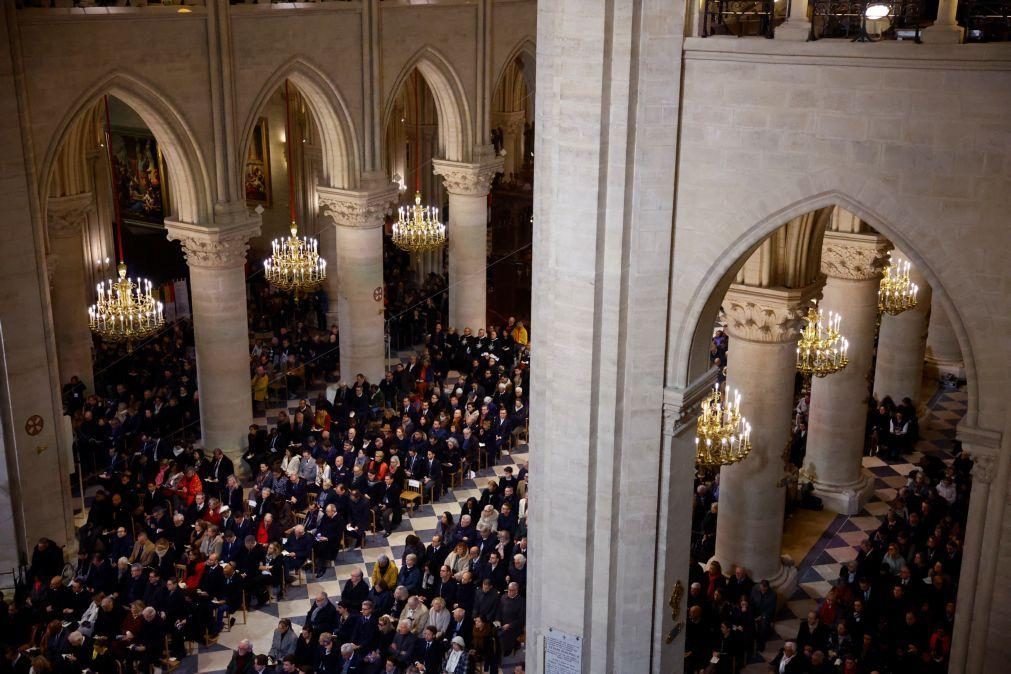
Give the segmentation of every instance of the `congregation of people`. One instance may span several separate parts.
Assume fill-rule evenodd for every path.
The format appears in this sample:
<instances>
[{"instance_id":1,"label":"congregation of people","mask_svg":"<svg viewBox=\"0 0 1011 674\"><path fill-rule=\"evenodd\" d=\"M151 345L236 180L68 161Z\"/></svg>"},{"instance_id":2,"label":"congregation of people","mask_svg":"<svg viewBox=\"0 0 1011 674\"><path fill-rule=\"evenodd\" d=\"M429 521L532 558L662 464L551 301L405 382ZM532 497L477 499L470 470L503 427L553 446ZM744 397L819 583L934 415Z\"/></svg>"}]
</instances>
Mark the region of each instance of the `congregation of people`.
<instances>
[{"instance_id":1,"label":"congregation of people","mask_svg":"<svg viewBox=\"0 0 1011 674\"><path fill-rule=\"evenodd\" d=\"M475 330L443 328L444 303L422 303L419 323L397 339L415 341L412 353L375 383L356 373L339 373L339 330L320 322L319 304L311 298L295 303L255 283L250 290L252 415L265 417L274 387L283 394L267 424L252 424L241 457L199 446L199 410L191 327L185 322L128 352L99 344L94 393L75 378L64 387L65 411L74 419L76 452L94 493L78 535L78 557L66 565L61 547L44 538L36 546L22 586L1 616L8 666L14 671L117 674L173 668L198 646L212 644L248 612L285 598L291 587L320 580L350 551L379 542L404 527L412 509L423 502L438 512L438 527L427 541L411 533L398 560L384 553L369 574L366 564L351 573L339 595L313 593L303 620L280 620L269 653L254 653L250 641L239 645L228 673L274 671L330 674L382 672L438 673L499 672L502 659L523 646L527 566L525 466L506 466L497 476L487 470L527 435L530 338L521 320ZM492 476L479 496L454 504L451 489L480 472ZM413 287L396 303L411 303L420 291Z\"/></svg>"},{"instance_id":2,"label":"congregation of people","mask_svg":"<svg viewBox=\"0 0 1011 674\"><path fill-rule=\"evenodd\" d=\"M692 527L693 533L686 633L685 671L695 674L735 674L749 663L756 663L769 642L788 638L768 667L777 674L942 674L947 671L971 484L972 461L956 440L950 463L932 454L922 454L891 502L880 526L861 542L855 560L842 564L826 595L801 620L796 634L785 634L773 627L789 597L779 597L767 579L754 578L740 565L725 571L714 557L720 487L719 472L700 472L696 477ZM870 400L865 454L896 463L914 451L919 434L915 407L908 398L897 405L889 398ZM803 466L810 393L799 384L794 433L787 458L797 470ZM729 344L724 331L716 330L710 349L711 364L726 367ZM810 506L821 509L817 499Z\"/></svg>"}]
</instances>

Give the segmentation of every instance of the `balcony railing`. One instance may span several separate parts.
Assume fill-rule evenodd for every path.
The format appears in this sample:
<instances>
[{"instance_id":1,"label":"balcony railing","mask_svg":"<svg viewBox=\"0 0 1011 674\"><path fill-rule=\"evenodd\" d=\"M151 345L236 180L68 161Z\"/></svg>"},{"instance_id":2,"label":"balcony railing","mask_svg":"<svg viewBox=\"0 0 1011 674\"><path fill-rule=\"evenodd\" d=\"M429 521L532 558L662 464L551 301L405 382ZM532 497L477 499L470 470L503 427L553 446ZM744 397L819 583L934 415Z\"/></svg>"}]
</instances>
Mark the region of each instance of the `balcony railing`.
<instances>
[{"instance_id":1,"label":"balcony railing","mask_svg":"<svg viewBox=\"0 0 1011 674\"><path fill-rule=\"evenodd\" d=\"M762 36L770 39L774 37L776 18L776 0L704 0L704 9L702 29L702 36L707 37L712 35L755 36Z\"/></svg>"},{"instance_id":2,"label":"balcony railing","mask_svg":"<svg viewBox=\"0 0 1011 674\"><path fill-rule=\"evenodd\" d=\"M965 38L966 42L994 42L1011 40L1011 0L960 0L958 10L959 21L966 29Z\"/></svg>"},{"instance_id":3,"label":"balcony railing","mask_svg":"<svg viewBox=\"0 0 1011 674\"><path fill-rule=\"evenodd\" d=\"M920 30L924 27L923 14L923 0L811 0L812 14L812 39L826 38L875 39L912 39L919 42ZM868 7L878 5L886 7L889 13L884 18L876 20L867 19L865 13Z\"/></svg>"}]
</instances>

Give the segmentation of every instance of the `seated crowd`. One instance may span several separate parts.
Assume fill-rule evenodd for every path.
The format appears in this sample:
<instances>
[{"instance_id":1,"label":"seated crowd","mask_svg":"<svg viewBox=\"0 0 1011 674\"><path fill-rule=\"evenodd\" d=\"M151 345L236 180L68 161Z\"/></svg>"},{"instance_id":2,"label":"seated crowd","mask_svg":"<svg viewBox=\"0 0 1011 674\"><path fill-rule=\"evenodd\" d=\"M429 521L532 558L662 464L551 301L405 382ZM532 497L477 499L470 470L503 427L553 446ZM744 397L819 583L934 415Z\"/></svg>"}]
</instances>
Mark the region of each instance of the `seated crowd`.
<instances>
[{"instance_id":1,"label":"seated crowd","mask_svg":"<svg viewBox=\"0 0 1011 674\"><path fill-rule=\"evenodd\" d=\"M419 501L441 511L437 531L428 542L410 534L400 560L382 556L369 575L364 565L345 582L340 596L311 595L302 627L281 619L269 653L255 654L247 641L236 652L228 672L248 674L269 668L286 672L497 672L502 659L523 644L526 582L526 468L509 468L463 505L437 502L447 491L483 467L490 466L526 432L530 350L522 323L455 335L436 319L417 353L373 385L360 375L313 401L301 399L294 415L283 411L266 429L254 424L237 465L219 449L207 452L192 445L200 430L191 334L184 323L125 357L111 352L95 378L103 394L89 394L77 380L64 389L69 413L76 416L76 446L93 484L99 484L79 533L78 559L65 567L62 550L50 540L36 545L23 587L2 613L8 667L15 671L113 674L174 667L198 644L211 644L247 612L281 599L292 584L305 584L309 572L322 578L343 551L365 546L369 536L389 536ZM324 386L336 378L324 351L313 354L305 345L337 342L301 321L294 309L290 328L257 317L252 327L270 326L271 338L253 341L252 367L254 399L259 374L285 379L286 393ZM298 382L287 368L291 354L305 367Z\"/></svg>"}]
</instances>

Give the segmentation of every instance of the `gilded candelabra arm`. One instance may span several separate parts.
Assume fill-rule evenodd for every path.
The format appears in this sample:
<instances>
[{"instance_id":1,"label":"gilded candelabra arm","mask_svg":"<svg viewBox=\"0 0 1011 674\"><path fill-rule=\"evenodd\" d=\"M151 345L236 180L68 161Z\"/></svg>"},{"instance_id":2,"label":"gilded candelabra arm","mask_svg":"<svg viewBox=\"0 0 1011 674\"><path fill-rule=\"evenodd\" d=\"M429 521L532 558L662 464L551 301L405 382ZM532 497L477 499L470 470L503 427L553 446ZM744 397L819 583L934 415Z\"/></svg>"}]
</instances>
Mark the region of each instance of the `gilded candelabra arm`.
<instances>
[{"instance_id":1,"label":"gilded candelabra arm","mask_svg":"<svg viewBox=\"0 0 1011 674\"><path fill-rule=\"evenodd\" d=\"M671 608L671 617L675 624L666 637L666 643L669 644L679 635L684 626L683 621L678 621L681 603L684 593L684 588L681 581L677 580L672 590L670 598L668 603Z\"/></svg>"}]
</instances>

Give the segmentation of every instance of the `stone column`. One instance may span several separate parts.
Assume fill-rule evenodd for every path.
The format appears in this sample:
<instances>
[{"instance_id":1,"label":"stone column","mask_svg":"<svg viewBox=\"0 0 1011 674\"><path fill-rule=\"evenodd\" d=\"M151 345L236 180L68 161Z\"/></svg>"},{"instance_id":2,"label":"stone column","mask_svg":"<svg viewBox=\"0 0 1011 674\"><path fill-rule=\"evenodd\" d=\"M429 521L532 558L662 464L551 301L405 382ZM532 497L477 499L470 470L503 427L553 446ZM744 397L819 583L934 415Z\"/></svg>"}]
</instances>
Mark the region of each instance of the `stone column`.
<instances>
[{"instance_id":1,"label":"stone column","mask_svg":"<svg viewBox=\"0 0 1011 674\"><path fill-rule=\"evenodd\" d=\"M789 13L787 20L775 29L775 39L806 41L810 39L812 25L808 15L808 0L790 0Z\"/></svg>"},{"instance_id":2,"label":"stone column","mask_svg":"<svg viewBox=\"0 0 1011 674\"><path fill-rule=\"evenodd\" d=\"M352 381L358 373L363 373L370 382L378 382L385 373L385 338L384 321L382 232L385 216L398 202L399 189L394 182L372 190L354 191L319 186L320 211L336 225L336 250L326 252L334 257L338 276L336 301L340 328L340 376L343 381Z\"/></svg>"},{"instance_id":3,"label":"stone column","mask_svg":"<svg viewBox=\"0 0 1011 674\"><path fill-rule=\"evenodd\" d=\"M49 198L47 205L47 226L49 238L49 255L48 265L51 278L52 306L60 383L62 387L74 374L93 392L93 372L92 338L88 321L87 307L90 303L90 295L87 290L82 230L89 214L94 208L94 199L91 192L69 196Z\"/></svg>"},{"instance_id":4,"label":"stone column","mask_svg":"<svg viewBox=\"0 0 1011 674\"><path fill-rule=\"evenodd\" d=\"M921 31L921 40L926 43L937 43L958 44L962 42L964 35L964 29L958 25L956 19L958 4L958 0L940 0L937 11L937 19L934 24Z\"/></svg>"},{"instance_id":5,"label":"stone column","mask_svg":"<svg viewBox=\"0 0 1011 674\"><path fill-rule=\"evenodd\" d=\"M910 278L919 288L917 306L895 316L881 313L875 369L874 390L877 400L889 395L897 403L908 396L918 408L922 407L920 398L923 375L929 317L931 309L931 288L917 268L910 266ZM892 253L896 261L904 261L906 257Z\"/></svg>"},{"instance_id":6,"label":"stone column","mask_svg":"<svg viewBox=\"0 0 1011 674\"><path fill-rule=\"evenodd\" d=\"M958 436L963 442L963 450L970 454L973 460L972 482L963 549L963 559L957 598L957 609L953 629L949 671L954 674L969 671L980 671L966 666L970 651L970 629L977 609L976 602L980 574L983 533L986 522L992 483L997 473L1000 447L999 434L959 424Z\"/></svg>"},{"instance_id":7,"label":"stone column","mask_svg":"<svg viewBox=\"0 0 1011 674\"><path fill-rule=\"evenodd\" d=\"M321 255L327 260L327 276L323 285L323 289L326 295L328 304L326 313L327 331L332 324L339 324L338 300L340 287L338 282L339 274L336 256L337 246L337 235L334 223L320 212L318 215L319 243Z\"/></svg>"},{"instance_id":8,"label":"stone column","mask_svg":"<svg viewBox=\"0 0 1011 674\"><path fill-rule=\"evenodd\" d=\"M238 471L243 464L239 460L252 417L249 357L249 333L246 301L245 264L249 238L260 233L260 217L246 217L245 221L235 217L227 226L204 226L166 220L169 239L180 241L188 263L191 293L203 447L209 450L220 448L233 460ZM244 203L239 205L244 212Z\"/></svg>"},{"instance_id":9,"label":"stone column","mask_svg":"<svg viewBox=\"0 0 1011 674\"><path fill-rule=\"evenodd\" d=\"M961 380L966 378L965 366L957 336L951 323L946 310L937 296L932 296L925 357L928 376L935 381L946 375L950 374Z\"/></svg>"},{"instance_id":10,"label":"stone column","mask_svg":"<svg viewBox=\"0 0 1011 674\"><path fill-rule=\"evenodd\" d=\"M877 294L883 259L889 243L877 234L834 232L826 232L822 254L822 271L828 276L821 306L842 316L841 332L849 341L849 363L845 369L824 378L814 378L811 391L805 471L813 476L816 493L830 510L844 514L856 514L873 492L873 479L862 467L870 373L877 316Z\"/></svg>"},{"instance_id":11,"label":"stone column","mask_svg":"<svg viewBox=\"0 0 1011 674\"><path fill-rule=\"evenodd\" d=\"M449 196L449 222L447 228L449 252L449 325L457 328L460 333L469 326L475 334L487 325L486 306L487 302L486 281L487 249L487 198L494 175L503 171L503 158L493 158L480 163L464 163L445 160L433 160L434 174L442 176Z\"/></svg>"},{"instance_id":12,"label":"stone column","mask_svg":"<svg viewBox=\"0 0 1011 674\"><path fill-rule=\"evenodd\" d=\"M731 338L727 381L731 390L736 389L742 396L742 411L752 424L752 451L741 463L721 468L720 476L720 514L717 531L715 556L728 572L735 565L743 566L755 581L767 578L782 596L789 597L796 587L796 570L781 563L781 548L785 503L784 474L784 452L791 438L793 399L796 368L796 347L800 319L820 290L820 283L796 290L758 288L734 284L723 302L728 318L727 331Z\"/></svg>"}]
</instances>

